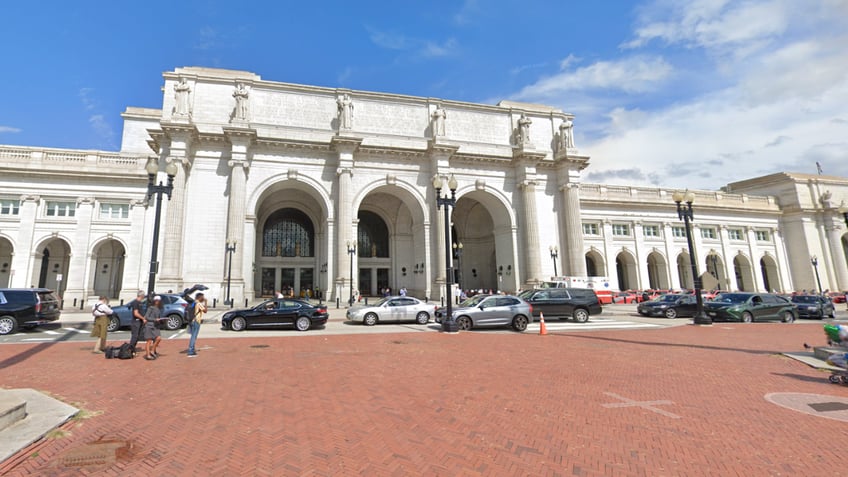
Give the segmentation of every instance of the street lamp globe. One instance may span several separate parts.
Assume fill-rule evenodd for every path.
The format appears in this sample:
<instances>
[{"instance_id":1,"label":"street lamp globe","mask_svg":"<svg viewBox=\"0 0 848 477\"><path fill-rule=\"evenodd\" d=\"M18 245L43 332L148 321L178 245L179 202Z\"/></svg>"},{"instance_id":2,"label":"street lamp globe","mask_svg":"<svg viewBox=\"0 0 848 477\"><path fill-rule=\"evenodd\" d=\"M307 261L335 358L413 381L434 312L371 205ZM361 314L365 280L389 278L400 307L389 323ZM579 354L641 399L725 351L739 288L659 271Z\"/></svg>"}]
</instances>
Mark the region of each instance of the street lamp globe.
<instances>
[{"instance_id":1,"label":"street lamp globe","mask_svg":"<svg viewBox=\"0 0 848 477\"><path fill-rule=\"evenodd\" d=\"M434 176L433 181L433 185L435 189L441 189L443 185L443 181L440 175L439 176L438 174Z\"/></svg>"},{"instance_id":2,"label":"street lamp globe","mask_svg":"<svg viewBox=\"0 0 848 477\"><path fill-rule=\"evenodd\" d=\"M159 169L158 165L158 161L154 158L151 157L148 161L145 167L146 171L149 175L155 175L157 174Z\"/></svg>"},{"instance_id":3,"label":"street lamp globe","mask_svg":"<svg viewBox=\"0 0 848 477\"><path fill-rule=\"evenodd\" d=\"M694 194L690 191L686 191L685 195L684 196L684 200L687 204L691 204L693 203L695 198Z\"/></svg>"},{"instance_id":4,"label":"street lamp globe","mask_svg":"<svg viewBox=\"0 0 848 477\"><path fill-rule=\"evenodd\" d=\"M672 195L672 198L674 202L679 203L683 201L684 196L683 192L679 191L675 191Z\"/></svg>"},{"instance_id":5,"label":"street lamp globe","mask_svg":"<svg viewBox=\"0 0 848 477\"><path fill-rule=\"evenodd\" d=\"M448 187L452 192L456 190L458 186L458 182L457 181L453 174L451 174L451 175L448 182Z\"/></svg>"},{"instance_id":6,"label":"street lamp globe","mask_svg":"<svg viewBox=\"0 0 848 477\"><path fill-rule=\"evenodd\" d=\"M166 174L170 177L173 177L177 175L178 169L176 162L172 161L167 164L167 165L165 169Z\"/></svg>"}]
</instances>

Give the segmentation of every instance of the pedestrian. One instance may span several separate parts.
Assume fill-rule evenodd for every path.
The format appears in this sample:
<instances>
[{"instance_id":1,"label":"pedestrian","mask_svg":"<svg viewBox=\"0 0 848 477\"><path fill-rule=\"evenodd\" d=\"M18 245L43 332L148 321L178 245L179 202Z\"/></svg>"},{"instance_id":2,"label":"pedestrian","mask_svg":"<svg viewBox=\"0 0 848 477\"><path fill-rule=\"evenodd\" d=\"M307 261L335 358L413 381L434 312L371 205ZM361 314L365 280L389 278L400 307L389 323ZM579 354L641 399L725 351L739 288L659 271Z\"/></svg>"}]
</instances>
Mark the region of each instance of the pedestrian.
<instances>
[{"instance_id":1,"label":"pedestrian","mask_svg":"<svg viewBox=\"0 0 848 477\"><path fill-rule=\"evenodd\" d=\"M161 317L162 299L158 295L153 297L152 304L149 305L144 316L144 335L146 342L146 349L145 360L154 360L158 358L158 346L161 341L161 334L158 326L158 322Z\"/></svg>"},{"instance_id":2,"label":"pedestrian","mask_svg":"<svg viewBox=\"0 0 848 477\"><path fill-rule=\"evenodd\" d=\"M276 299L283 299L284 297L284 296L281 290L276 292Z\"/></svg>"},{"instance_id":3,"label":"pedestrian","mask_svg":"<svg viewBox=\"0 0 848 477\"><path fill-rule=\"evenodd\" d=\"M188 357L196 357L197 355L195 346L197 337L198 336L203 317L207 310L207 306L205 297L203 293L197 293L193 301L189 303L187 310L189 315L189 320L188 324L190 335L189 347L187 354Z\"/></svg>"},{"instance_id":4,"label":"pedestrian","mask_svg":"<svg viewBox=\"0 0 848 477\"><path fill-rule=\"evenodd\" d=\"M139 290L136 298L127 305L131 313L131 322L130 324L131 332L130 346L134 354L136 351L137 342L142 338L144 314L144 303L146 296L144 291Z\"/></svg>"},{"instance_id":5,"label":"pedestrian","mask_svg":"<svg viewBox=\"0 0 848 477\"><path fill-rule=\"evenodd\" d=\"M114 311L109 306L108 298L104 296L100 296L98 301L94 306L92 312L94 319L94 325L91 332L91 337L96 337L99 339L95 343L93 353L98 354L104 353L106 345L109 320Z\"/></svg>"}]
</instances>

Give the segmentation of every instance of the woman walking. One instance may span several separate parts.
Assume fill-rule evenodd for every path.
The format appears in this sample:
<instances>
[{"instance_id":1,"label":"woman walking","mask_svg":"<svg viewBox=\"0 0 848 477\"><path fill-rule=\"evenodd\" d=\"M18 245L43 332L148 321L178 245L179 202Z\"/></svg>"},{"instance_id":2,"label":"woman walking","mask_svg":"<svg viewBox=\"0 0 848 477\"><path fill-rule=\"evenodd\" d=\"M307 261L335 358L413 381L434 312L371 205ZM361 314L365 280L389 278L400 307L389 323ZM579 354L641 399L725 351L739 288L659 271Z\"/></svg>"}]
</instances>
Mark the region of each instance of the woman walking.
<instances>
[{"instance_id":1,"label":"woman walking","mask_svg":"<svg viewBox=\"0 0 848 477\"><path fill-rule=\"evenodd\" d=\"M90 336L98 338L94 346L93 353L98 354L102 354L105 350L109 320L113 312L108 303L108 299L104 296L100 296L98 301L94 306L92 312L94 319L94 325Z\"/></svg>"},{"instance_id":2,"label":"woman walking","mask_svg":"<svg viewBox=\"0 0 848 477\"><path fill-rule=\"evenodd\" d=\"M144 337L146 341L146 353L144 357L145 360L155 360L158 356L157 348L161 340L161 334L158 326L158 322L161 317L162 300L160 296L156 295L153 299L152 304L148 307L144 317L143 323Z\"/></svg>"},{"instance_id":3,"label":"woman walking","mask_svg":"<svg viewBox=\"0 0 848 477\"><path fill-rule=\"evenodd\" d=\"M195 297L194 302L189 305L193 312L193 319L190 320L188 325L190 334L189 346L187 356L190 357L196 357L197 355L195 347L197 336L198 336L203 317L207 311L207 305L205 297L203 293L198 293Z\"/></svg>"}]
</instances>

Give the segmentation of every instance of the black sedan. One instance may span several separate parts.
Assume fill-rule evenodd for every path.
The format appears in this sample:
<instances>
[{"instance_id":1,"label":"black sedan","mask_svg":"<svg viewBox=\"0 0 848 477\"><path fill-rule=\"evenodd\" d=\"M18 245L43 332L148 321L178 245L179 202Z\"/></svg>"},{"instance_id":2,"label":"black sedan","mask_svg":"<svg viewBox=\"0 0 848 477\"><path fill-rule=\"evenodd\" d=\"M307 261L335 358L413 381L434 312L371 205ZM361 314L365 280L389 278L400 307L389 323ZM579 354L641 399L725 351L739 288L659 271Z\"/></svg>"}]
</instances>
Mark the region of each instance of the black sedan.
<instances>
[{"instance_id":1,"label":"black sedan","mask_svg":"<svg viewBox=\"0 0 848 477\"><path fill-rule=\"evenodd\" d=\"M791 297L791 301L795 306L797 310L799 318L808 318L821 319L825 317L834 318L835 311L835 307L829 298L818 295L796 295Z\"/></svg>"},{"instance_id":2,"label":"black sedan","mask_svg":"<svg viewBox=\"0 0 848 477\"><path fill-rule=\"evenodd\" d=\"M292 326L301 331L305 331L315 326L323 326L329 318L327 305L314 306L304 301L291 299L277 299L266 301L252 308L230 311L224 314L222 318L222 329L240 331L250 328L277 327L287 327Z\"/></svg>"},{"instance_id":3,"label":"black sedan","mask_svg":"<svg viewBox=\"0 0 848 477\"><path fill-rule=\"evenodd\" d=\"M694 316L697 308L695 295L667 294L652 300L640 303L637 307L637 312L644 316L664 316L671 319L686 316Z\"/></svg>"}]
</instances>

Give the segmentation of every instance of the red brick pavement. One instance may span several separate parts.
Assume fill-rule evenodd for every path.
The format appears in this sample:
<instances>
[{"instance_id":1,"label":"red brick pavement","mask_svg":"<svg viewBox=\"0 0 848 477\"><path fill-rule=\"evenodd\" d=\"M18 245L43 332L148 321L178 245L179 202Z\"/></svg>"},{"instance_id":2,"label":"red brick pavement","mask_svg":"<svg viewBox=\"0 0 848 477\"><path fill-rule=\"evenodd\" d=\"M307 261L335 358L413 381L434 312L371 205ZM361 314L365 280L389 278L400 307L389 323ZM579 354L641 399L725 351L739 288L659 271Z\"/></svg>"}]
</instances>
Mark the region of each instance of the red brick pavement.
<instances>
[{"instance_id":1,"label":"red brick pavement","mask_svg":"<svg viewBox=\"0 0 848 477\"><path fill-rule=\"evenodd\" d=\"M803 342L820 343L825 339L819 325L755 324L553 335L463 333L453 336L422 333L205 340L198 344L213 347L191 360L178 352L185 342L163 342L163 356L155 362L106 360L89 352L90 346L74 343L0 346L0 382L6 387L31 387L49 392L96 415L64 425L66 434L42 440L0 466L0 475L315 475L462 475L689 476L846 475L844 444L848 424L784 409L763 400L769 392L801 392L848 396L848 387L828 384L825 375L775 353L799 348ZM63 465L97 439L127 441L130 445L114 464L98 468ZM601 405L618 401L606 392L641 401L670 400L673 404L656 406L681 418L675 419L635 407L606 408Z\"/></svg>"}]
</instances>

